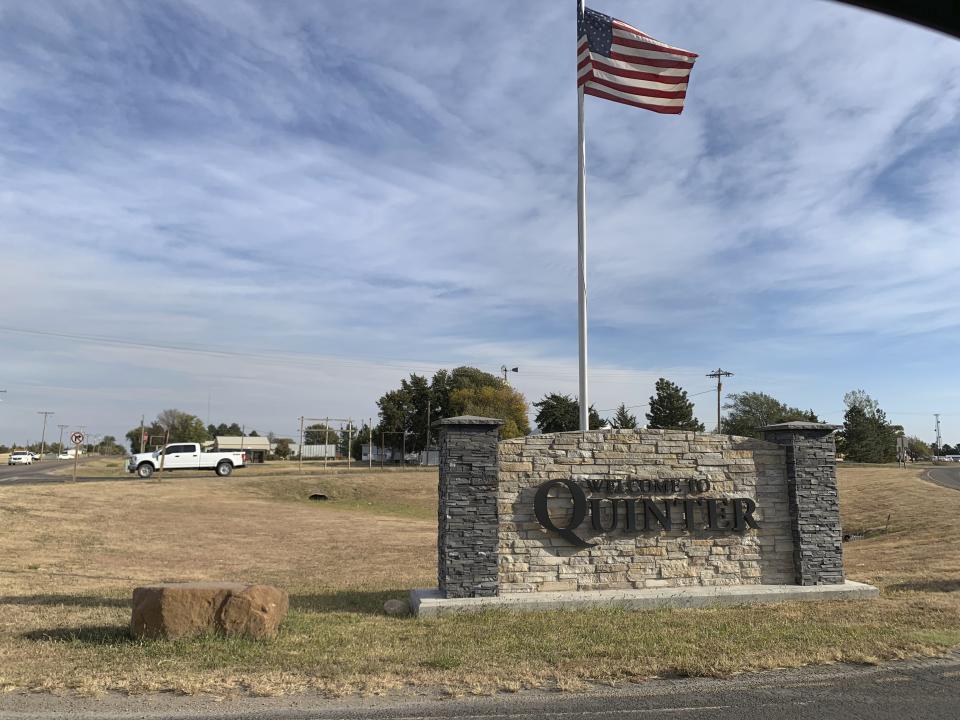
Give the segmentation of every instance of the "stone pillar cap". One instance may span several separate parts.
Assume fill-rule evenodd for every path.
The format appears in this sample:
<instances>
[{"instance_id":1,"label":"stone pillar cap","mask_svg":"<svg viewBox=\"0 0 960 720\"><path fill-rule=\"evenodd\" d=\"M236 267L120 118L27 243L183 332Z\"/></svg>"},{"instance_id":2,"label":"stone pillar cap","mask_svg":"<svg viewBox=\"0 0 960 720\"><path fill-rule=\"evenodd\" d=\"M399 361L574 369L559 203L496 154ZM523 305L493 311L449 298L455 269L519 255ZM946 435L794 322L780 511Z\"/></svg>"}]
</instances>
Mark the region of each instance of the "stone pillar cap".
<instances>
[{"instance_id":1,"label":"stone pillar cap","mask_svg":"<svg viewBox=\"0 0 960 720\"><path fill-rule=\"evenodd\" d=\"M485 425L498 427L504 425L504 420L500 419L478 416L467 415L442 419L431 423L431 427L450 426L458 426L469 425L476 426Z\"/></svg>"},{"instance_id":2,"label":"stone pillar cap","mask_svg":"<svg viewBox=\"0 0 960 720\"><path fill-rule=\"evenodd\" d=\"M760 429L764 431L832 431L840 429L842 425L804 421L791 421L776 424L766 425Z\"/></svg>"}]
</instances>

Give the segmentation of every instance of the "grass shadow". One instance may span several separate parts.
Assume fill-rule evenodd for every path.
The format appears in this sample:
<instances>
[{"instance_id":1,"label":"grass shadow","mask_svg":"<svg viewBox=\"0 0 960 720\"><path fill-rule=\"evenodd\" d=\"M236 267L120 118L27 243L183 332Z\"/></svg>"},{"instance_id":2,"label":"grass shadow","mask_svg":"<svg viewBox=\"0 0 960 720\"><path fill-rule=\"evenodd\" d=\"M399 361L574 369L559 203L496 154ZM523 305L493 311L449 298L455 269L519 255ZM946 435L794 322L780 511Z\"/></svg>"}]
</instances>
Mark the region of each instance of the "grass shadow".
<instances>
[{"instance_id":1,"label":"grass shadow","mask_svg":"<svg viewBox=\"0 0 960 720\"><path fill-rule=\"evenodd\" d=\"M104 597L87 595L46 594L41 595L0 596L0 605L8 604L13 605L57 606L90 607L106 607L127 608L131 607L131 600L127 598Z\"/></svg>"},{"instance_id":2,"label":"grass shadow","mask_svg":"<svg viewBox=\"0 0 960 720\"><path fill-rule=\"evenodd\" d=\"M898 591L928 592L939 593L947 593L960 591L960 579L953 580L925 580L899 583L889 586L887 590Z\"/></svg>"},{"instance_id":3,"label":"grass shadow","mask_svg":"<svg viewBox=\"0 0 960 720\"><path fill-rule=\"evenodd\" d=\"M295 593L290 595L290 609L298 611L320 613L328 613L341 612L371 615L384 615L383 604L390 599L408 599L410 590L405 588L379 591L337 591L310 593Z\"/></svg>"},{"instance_id":4,"label":"grass shadow","mask_svg":"<svg viewBox=\"0 0 960 720\"><path fill-rule=\"evenodd\" d=\"M129 628L125 626L110 625L84 626L74 628L60 628L33 630L21 636L26 639L41 642L77 643L102 646L113 646L130 644L140 642L131 638Z\"/></svg>"}]
</instances>

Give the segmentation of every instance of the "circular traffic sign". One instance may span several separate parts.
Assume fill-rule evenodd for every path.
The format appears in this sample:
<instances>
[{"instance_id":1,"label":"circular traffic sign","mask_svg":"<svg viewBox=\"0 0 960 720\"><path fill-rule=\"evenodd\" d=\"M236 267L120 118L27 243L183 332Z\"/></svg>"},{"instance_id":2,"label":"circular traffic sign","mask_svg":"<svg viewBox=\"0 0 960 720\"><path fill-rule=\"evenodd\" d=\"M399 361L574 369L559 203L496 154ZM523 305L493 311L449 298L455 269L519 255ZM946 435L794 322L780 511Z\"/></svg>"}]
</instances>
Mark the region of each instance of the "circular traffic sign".
<instances>
[{"instance_id":1,"label":"circular traffic sign","mask_svg":"<svg viewBox=\"0 0 960 720\"><path fill-rule=\"evenodd\" d=\"M77 432L72 433L71 438L72 442L77 445L82 444L85 438L82 432L77 431Z\"/></svg>"}]
</instances>

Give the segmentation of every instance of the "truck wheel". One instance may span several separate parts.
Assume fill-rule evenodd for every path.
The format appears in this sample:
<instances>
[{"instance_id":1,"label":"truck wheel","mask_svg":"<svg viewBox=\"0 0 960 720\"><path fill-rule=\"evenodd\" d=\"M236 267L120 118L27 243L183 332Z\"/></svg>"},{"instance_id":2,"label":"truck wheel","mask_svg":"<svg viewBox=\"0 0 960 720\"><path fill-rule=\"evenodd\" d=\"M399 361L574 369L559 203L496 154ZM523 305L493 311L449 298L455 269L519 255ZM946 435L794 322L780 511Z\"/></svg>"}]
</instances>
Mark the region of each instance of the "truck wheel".
<instances>
[{"instance_id":1,"label":"truck wheel","mask_svg":"<svg viewBox=\"0 0 960 720\"><path fill-rule=\"evenodd\" d=\"M137 468L137 473L140 478L146 479L151 477L154 471L153 466L149 463L141 463Z\"/></svg>"},{"instance_id":2,"label":"truck wheel","mask_svg":"<svg viewBox=\"0 0 960 720\"><path fill-rule=\"evenodd\" d=\"M217 465L216 470L217 475L223 477L227 477L232 473L233 467L231 463L227 461L222 461Z\"/></svg>"}]
</instances>

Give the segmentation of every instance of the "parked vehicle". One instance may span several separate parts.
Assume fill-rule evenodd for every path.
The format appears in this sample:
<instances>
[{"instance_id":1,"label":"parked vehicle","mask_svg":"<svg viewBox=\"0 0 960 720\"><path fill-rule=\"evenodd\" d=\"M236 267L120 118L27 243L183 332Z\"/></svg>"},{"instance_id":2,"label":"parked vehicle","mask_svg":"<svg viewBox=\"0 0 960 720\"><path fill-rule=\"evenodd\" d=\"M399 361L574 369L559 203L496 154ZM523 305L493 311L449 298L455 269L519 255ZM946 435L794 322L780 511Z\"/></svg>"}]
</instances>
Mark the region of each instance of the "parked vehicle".
<instances>
[{"instance_id":1,"label":"parked vehicle","mask_svg":"<svg viewBox=\"0 0 960 720\"><path fill-rule=\"evenodd\" d=\"M32 465L34 460L32 453L28 451L15 451L10 454L8 461L8 465Z\"/></svg>"},{"instance_id":2,"label":"parked vehicle","mask_svg":"<svg viewBox=\"0 0 960 720\"><path fill-rule=\"evenodd\" d=\"M235 468L244 466L245 460L243 452L203 452L197 443L170 443L160 450L133 455L127 465L128 472L135 473L142 478L148 478L162 467L164 471L209 469L215 471L217 475L224 477L229 476Z\"/></svg>"}]
</instances>

